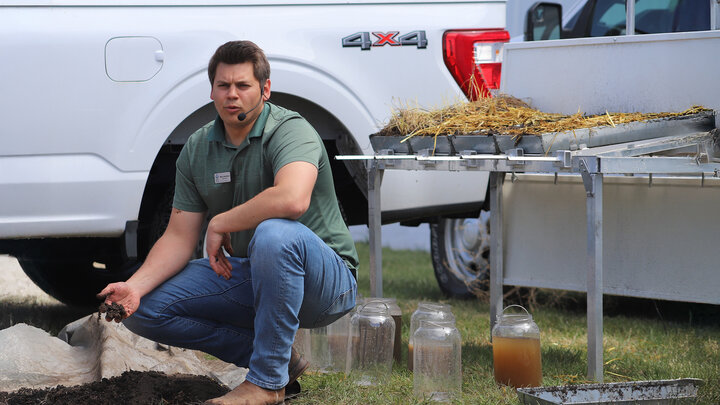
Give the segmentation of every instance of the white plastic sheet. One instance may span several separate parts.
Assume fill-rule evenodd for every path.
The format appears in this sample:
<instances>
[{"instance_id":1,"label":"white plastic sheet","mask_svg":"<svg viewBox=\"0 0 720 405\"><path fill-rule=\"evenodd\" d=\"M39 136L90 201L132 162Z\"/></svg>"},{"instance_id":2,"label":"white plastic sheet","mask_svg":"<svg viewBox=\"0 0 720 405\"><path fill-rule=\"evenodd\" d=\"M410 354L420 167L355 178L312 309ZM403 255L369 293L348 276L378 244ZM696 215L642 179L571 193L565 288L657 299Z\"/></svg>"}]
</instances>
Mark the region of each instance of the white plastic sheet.
<instances>
[{"instance_id":1,"label":"white plastic sheet","mask_svg":"<svg viewBox=\"0 0 720 405\"><path fill-rule=\"evenodd\" d=\"M96 315L90 315L69 324L55 337L40 329L24 324L18 324L0 331L0 391L11 392L23 387L32 388L45 388L59 385L72 386L121 375L124 371L159 371L168 374L192 374L208 376L232 389L244 380L247 370L211 357L201 352L162 345L132 333L121 324L99 320Z\"/></svg>"}]
</instances>

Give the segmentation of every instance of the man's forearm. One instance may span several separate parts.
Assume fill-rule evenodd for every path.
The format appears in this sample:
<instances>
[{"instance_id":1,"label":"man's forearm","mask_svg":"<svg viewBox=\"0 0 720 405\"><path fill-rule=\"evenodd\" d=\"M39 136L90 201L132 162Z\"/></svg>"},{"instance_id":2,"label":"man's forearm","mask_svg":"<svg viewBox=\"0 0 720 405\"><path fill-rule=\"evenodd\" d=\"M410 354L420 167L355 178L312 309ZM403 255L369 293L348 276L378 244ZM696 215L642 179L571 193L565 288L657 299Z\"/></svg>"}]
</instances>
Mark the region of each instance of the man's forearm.
<instances>
[{"instance_id":1,"label":"man's forearm","mask_svg":"<svg viewBox=\"0 0 720 405\"><path fill-rule=\"evenodd\" d=\"M209 224L209 229L218 233L230 233L255 228L266 219L277 218L297 219L306 211L307 205L297 201L282 191L275 187L270 187L246 202L214 217Z\"/></svg>"},{"instance_id":2,"label":"man's forearm","mask_svg":"<svg viewBox=\"0 0 720 405\"><path fill-rule=\"evenodd\" d=\"M236 232L255 228L264 220L272 218L283 218L296 220L305 213L310 204L312 193L317 177L318 171L316 166L310 163L302 161L297 161L287 164L279 169L275 176L275 181L272 187L267 188L246 202L214 217L210 222L208 230L219 234Z\"/></svg>"},{"instance_id":3,"label":"man's forearm","mask_svg":"<svg viewBox=\"0 0 720 405\"><path fill-rule=\"evenodd\" d=\"M162 283L176 274L185 267L192 256L195 244L190 245L188 238L166 232L156 243L150 251L144 263L127 282L130 285L137 290L141 297L148 293Z\"/></svg>"}]
</instances>

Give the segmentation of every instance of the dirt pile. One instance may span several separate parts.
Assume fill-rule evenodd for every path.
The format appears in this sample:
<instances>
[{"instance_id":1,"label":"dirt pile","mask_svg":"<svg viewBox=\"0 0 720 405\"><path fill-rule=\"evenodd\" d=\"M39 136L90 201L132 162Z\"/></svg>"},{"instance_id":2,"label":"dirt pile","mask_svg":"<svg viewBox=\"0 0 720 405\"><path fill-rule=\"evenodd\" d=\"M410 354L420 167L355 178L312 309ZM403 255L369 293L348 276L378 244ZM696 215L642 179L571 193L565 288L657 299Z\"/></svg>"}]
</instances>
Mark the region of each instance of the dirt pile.
<instances>
[{"instance_id":1,"label":"dirt pile","mask_svg":"<svg viewBox=\"0 0 720 405\"><path fill-rule=\"evenodd\" d=\"M194 375L174 375L170 376L163 373L151 371L144 372L128 371L117 377L72 387L59 386L46 389L31 389L23 388L12 393L0 392L0 405L26 405L45 404L66 405L89 404L101 405L134 404L141 405L148 404L165 404L169 405L178 404L198 404L208 399L220 396L226 393L229 389L207 377Z\"/></svg>"}]
</instances>

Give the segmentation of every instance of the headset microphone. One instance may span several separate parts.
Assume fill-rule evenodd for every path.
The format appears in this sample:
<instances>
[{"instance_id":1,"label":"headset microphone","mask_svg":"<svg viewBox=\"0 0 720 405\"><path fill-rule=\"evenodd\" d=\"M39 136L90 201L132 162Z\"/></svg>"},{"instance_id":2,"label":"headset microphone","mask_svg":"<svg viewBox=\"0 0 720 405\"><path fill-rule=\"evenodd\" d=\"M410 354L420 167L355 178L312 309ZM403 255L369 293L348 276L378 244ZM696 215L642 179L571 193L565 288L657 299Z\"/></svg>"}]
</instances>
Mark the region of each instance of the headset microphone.
<instances>
[{"instance_id":1,"label":"headset microphone","mask_svg":"<svg viewBox=\"0 0 720 405\"><path fill-rule=\"evenodd\" d=\"M240 113L238 116L238 120L240 121L244 121L247 117L247 113L251 112L259 106L263 99L264 91L264 89L261 89L261 93L260 98L258 102L254 107L249 110L245 112Z\"/></svg>"}]
</instances>

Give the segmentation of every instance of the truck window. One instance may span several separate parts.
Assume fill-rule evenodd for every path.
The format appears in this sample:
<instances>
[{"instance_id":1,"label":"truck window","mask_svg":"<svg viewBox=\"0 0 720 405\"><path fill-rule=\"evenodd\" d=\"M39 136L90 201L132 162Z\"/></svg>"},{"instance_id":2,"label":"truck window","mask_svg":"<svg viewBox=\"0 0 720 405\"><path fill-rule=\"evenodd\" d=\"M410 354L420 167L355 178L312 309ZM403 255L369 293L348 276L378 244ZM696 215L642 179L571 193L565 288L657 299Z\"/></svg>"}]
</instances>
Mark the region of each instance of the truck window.
<instances>
[{"instance_id":1,"label":"truck window","mask_svg":"<svg viewBox=\"0 0 720 405\"><path fill-rule=\"evenodd\" d=\"M636 0L635 7L635 33L642 34L704 30L710 29L709 9L706 0ZM625 35L626 20L625 0L598 0L593 11L590 29L590 36Z\"/></svg>"},{"instance_id":2,"label":"truck window","mask_svg":"<svg viewBox=\"0 0 720 405\"><path fill-rule=\"evenodd\" d=\"M636 33L660 33L673 31L673 17L678 4L678 0L659 0L651 1L645 0L636 2L635 14L636 18L635 24L636 26Z\"/></svg>"},{"instance_id":3,"label":"truck window","mask_svg":"<svg viewBox=\"0 0 720 405\"><path fill-rule=\"evenodd\" d=\"M681 0L676 11L673 26L673 32L693 31L710 30L710 11L706 0Z\"/></svg>"},{"instance_id":4,"label":"truck window","mask_svg":"<svg viewBox=\"0 0 720 405\"><path fill-rule=\"evenodd\" d=\"M619 35L624 34L625 24L625 0L597 0L591 22L590 36L596 37L596 36Z\"/></svg>"}]
</instances>

